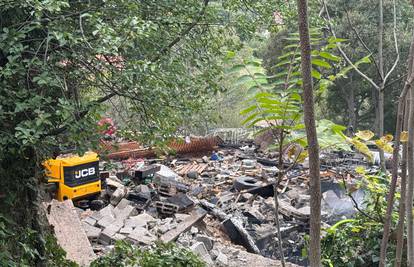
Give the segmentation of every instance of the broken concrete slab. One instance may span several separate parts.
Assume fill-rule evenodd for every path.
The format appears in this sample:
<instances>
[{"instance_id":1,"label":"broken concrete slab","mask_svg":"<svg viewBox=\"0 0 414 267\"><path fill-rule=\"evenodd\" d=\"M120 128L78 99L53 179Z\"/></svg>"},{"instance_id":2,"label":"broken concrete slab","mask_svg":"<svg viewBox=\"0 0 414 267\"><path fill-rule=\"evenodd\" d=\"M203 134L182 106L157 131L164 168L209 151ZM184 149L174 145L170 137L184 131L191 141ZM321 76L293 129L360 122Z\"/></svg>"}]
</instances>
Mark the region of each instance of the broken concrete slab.
<instances>
[{"instance_id":1,"label":"broken concrete slab","mask_svg":"<svg viewBox=\"0 0 414 267\"><path fill-rule=\"evenodd\" d=\"M189 214L181 213L177 213L176 212L175 217L177 221L177 222L181 222L190 217L190 215Z\"/></svg>"},{"instance_id":2,"label":"broken concrete slab","mask_svg":"<svg viewBox=\"0 0 414 267\"><path fill-rule=\"evenodd\" d=\"M164 178L174 180L177 178L178 178L178 174L176 173L168 167L164 165L158 165L160 166L160 170L159 171L155 173L155 178Z\"/></svg>"},{"instance_id":3,"label":"broken concrete slab","mask_svg":"<svg viewBox=\"0 0 414 267\"><path fill-rule=\"evenodd\" d=\"M112 244L113 238L114 235L119 232L119 231L122 227L121 225L113 224L111 224L111 225L105 228L101 233L99 237L99 241L101 244L108 245Z\"/></svg>"},{"instance_id":4,"label":"broken concrete slab","mask_svg":"<svg viewBox=\"0 0 414 267\"><path fill-rule=\"evenodd\" d=\"M125 235L118 233L116 233L112 238L114 241L123 240L127 238Z\"/></svg>"},{"instance_id":5,"label":"broken concrete slab","mask_svg":"<svg viewBox=\"0 0 414 267\"><path fill-rule=\"evenodd\" d=\"M99 212L101 211L96 211L92 213L89 217L95 220L96 222L103 218L103 215Z\"/></svg>"},{"instance_id":6,"label":"broken concrete slab","mask_svg":"<svg viewBox=\"0 0 414 267\"><path fill-rule=\"evenodd\" d=\"M74 210L74 206L72 200L68 200L61 202L53 200L49 203L44 203L48 208L49 212L46 213L49 224L53 226L54 231L58 244L66 251L66 257L82 266L89 266L90 264L96 257L86 234L83 229L82 224L78 216Z\"/></svg>"},{"instance_id":7,"label":"broken concrete slab","mask_svg":"<svg viewBox=\"0 0 414 267\"><path fill-rule=\"evenodd\" d=\"M81 221L84 222L92 226L95 226L97 222L98 221L90 216L87 217Z\"/></svg>"},{"instance_id":8,"label":"broken concrete slab","mask_svg":"<svg viewBox=\"0 0 414 267\"><path fill-rule=\"evenodd\" d=\"M167 243L168 242L175 241L181 233L182 233L188 230L195 224L206 216L207 212L203 209L199 208L199 209L193 211L190 217L186 219L181 223L176 228L169 231L160 237L160 240Z\"/></svg>"},{"instance_id":9,"label":"broken concrete slab","mask_svg":"<svg viewBox=\"0 0 414 267\"><path fill-rule=\"evenodd\" d=\"M156 219L147 213L143 213L136 216L133 216L125 220L125 227L129 227L133 228L140 227L146 227L147 225L147 223L156 221Z\"/></svg>"},{"instance_id":10,"label":"broken concrete slab","mask_svg":"<svg viewBox=\"0 0 414 267\"><path fill-rule=\"evenodd\" d=\"M115 176L111 176L106 179L106 182L108 186L116 189L119 188L124 188L124 186L120 180Z\"/></svg>"},{"instance_id":11,"label":"broken concrete slab","mask_svg":"<svg viewBox=\"0 0 414 267\"><path fill-rule=\"evenodd\" d=\"M107 206L99 211L99 214L102 216L108 216L108 215L112 216L114 215L113 212L114 206L110 205L107 205Z\"/></svg>"},{"instance_id":12,"label":"broken concrete slab","mask_svg":"<svg viewBox=\"0 0 414 267\"><path fill-rule=\"evenodd\" d=\"M133 204L134 203L124 198L115 206L115 209L114 207L113 211L115 214L115 210L121 210Z\"/></svg>"},{"instance_id":13,"label":"broken concrete slab","mask_svg":"<svg viewBox=\"0 0 414 267\"><path fill-rule=\"evenodd\" d=\"M256 245L253 239L248 232L244 229L242 224L238 219L234 218L229 218L222 222L222 226L223 225L226 232L232 241L233 242L240 245L244 246L248 251L253 253L260 254L260 251Z\"/></svg>"},{"instance_id":14,"label":"broken concrete slab","mask_svg":"<svg viewBox=\"0 0 414 267\"><path fill-rule=\"evenodd\" d=\"M106 228L113 224L116 220L115 216L111 215L107 215L105 216L97 222L97 225L102 228Z\"/></svg>"},{"instance_id":15,"label":"broken concrete slab","mask_svg":"<svg viewBox=\"0 0 414 267\"><path fill-rule=\"evenodd\" d=\"M177 206L178 207L178 211L183 212L189 211L190 209L194 207L195 202L186 195L187 194L182 193L178 193L177 195L167 198L167 201L172 204Z\"/></svg>"},{"instance_id":16,"label":"broken concrete slab","mask_svg":"<svg viewBox=\"0 0 414 267\"><path fill-rule=\"evenodd\" d=\"M208 251L212 250L214 245L214 243L213 239L206 235L197 235L195 239L196 240L203 243Z\"/></svg>"},{"instance_id":17,"label":"broken concrete slab","mask_svg":"<svg viewBox=\"0 0 414 267\"><path fill-rule=\"evenodd\" d=\"M210 266L213 265L213 262L203 242L196 242L196 243L192 245L190 249L196 254L205 262Z\"/></svg>"},{"instance_id":18,"label":"broken concrete slab","mask_svg":"<svg viewBox=\"0 0 414 267\"><path fill-rule=\"evenodd\" d=\"M113 212L115 216L116 220L123 223L125 220L136 212L135 208L131 205L130 206L130 201L123 199L117 206L114 210Z\"/></svg>"},{"instance_id":19,"label":"broken concrete slab","mask_svg":"<svg viewBox=\"0 0 414 267\"><path fill-rule=\"evenodd\" d=\"M103 229L99 229L101 228L96 227L84 222L82 225L88 238L90 241L94 241L97 240L102 230Z\"/></svg>"},{"instance_id":20,"label":"broken concrete slab","mask_svg":"<svg viewBox=\"0 0 414 267\"><path fill-rule=\"evenodd\" d=\"M255 266L278 267L282 266L281 261L273 259L267 258L257 254L253 254L230 246L222 245L224 244L220 244L214 248L226 255L228 258L228 263L227 267ZM287 267L297 267L299 266L288 262L284 265Z\"/></svg>"},{"instance_id":21,"label":"broken concrete slab","mask_svg":"<svg viewBox=\"0 0 414 267\"><path fill-rule=\"evenodd\" d=\"M157 239L154 235L149 232L146 228L140 227L136 227L128 236L128 240L136 244L140 244L149 245L156 241Z\"/></svg>"},{"instance_id":22,"label":"broken concrete slab","mask_svg":"<svg viewBox=\"0 0 414 267\"><path fill-rule=\"evenodd\" d=\"M219 252L217 257L216 259L216 263L218 266L223 267L228 266L228 257L224 254L220 252Z\"/></svg>"},{"instance_id":23,"label":"broken concrete slab","mask_svg":"<svg viewBox=\"0 0 414 267\"><path fill-rule=\"evenodd\" d=\"M133 230L133 228L131 227L124 227L120 229L120 233L122 234L126 234L126 235L130 234Z\"/></svg>"}]
</instances>

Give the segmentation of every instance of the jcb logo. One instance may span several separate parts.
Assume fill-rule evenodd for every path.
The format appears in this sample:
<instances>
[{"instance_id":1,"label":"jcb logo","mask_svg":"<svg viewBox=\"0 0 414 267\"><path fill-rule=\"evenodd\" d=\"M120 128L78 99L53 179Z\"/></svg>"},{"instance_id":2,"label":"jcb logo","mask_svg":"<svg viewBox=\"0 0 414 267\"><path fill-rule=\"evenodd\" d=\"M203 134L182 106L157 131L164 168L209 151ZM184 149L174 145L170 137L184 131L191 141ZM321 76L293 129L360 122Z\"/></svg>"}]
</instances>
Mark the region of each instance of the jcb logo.
<instances>
[{"instance_id":1,"label":"jcb logo","mask_svg":"<svg viewBox=\"0 0 414 267\"><path fill-rule=\"evenodd\" d=\"M91 167L93 168L89 168L81 170L75 172L75 178L79 179L80 178L92 175L96 174L95 173L95 168Z\"/></svg>"}]
</instances>

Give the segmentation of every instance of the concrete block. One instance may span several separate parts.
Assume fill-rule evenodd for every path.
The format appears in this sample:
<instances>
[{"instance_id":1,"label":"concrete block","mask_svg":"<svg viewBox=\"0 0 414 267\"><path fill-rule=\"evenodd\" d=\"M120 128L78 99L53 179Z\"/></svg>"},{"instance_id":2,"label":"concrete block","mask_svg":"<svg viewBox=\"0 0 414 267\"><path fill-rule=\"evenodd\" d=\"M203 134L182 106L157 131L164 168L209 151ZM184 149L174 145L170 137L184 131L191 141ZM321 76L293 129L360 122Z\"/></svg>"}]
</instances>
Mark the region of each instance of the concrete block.
<instances>
[{"instance_id":1,"label":"concrete block","mask_svg":"<svg viewBox=\"0 0 414 267\"><path fill-rule=\"evenodd\" d=\"M135 192L140 193L150 194L150 190L148 186L143 184L139 185L135 187Z\"/></svg>"},{"instance_id":2,"label":"concrete block","mask_svg":"<svg viewBox=\"0 0 414 267\"><path fill-rule=\"evenodd\" d=\"M213 262L205 246L202 242L197 242L191 246L191 250L196 254L199 255L202 260L206 262L208 266L212 266L213 264Z\"/></svg>"},{"instance_id":3,"label":"concrete block","mask_svg":"<svg viewBox=\"0 0 414 267\"><path fill-rule=\"evenodd\" d=\"M102 228L106 228L113 224L115 221L116 220L114 216L112 215L108 215L106 216L105 216L97 222L97 225Z\"/></svg>"},{"instance_id":4,"label":"concrete block","mask_svg":"<svg viewBox=\"0 0 414 267\"><path fill-rule=\"evenodd\" d=\"M98 221L103 218L103 215L99 212L101 211L95 211L92 215L88 216L91 218L97 221Z\"/></svg>"},{"instance_id":5,"label":"concrete block","mask_svg":"<svg viewBox=\"0 0 414 267\"><path fill-rule=\"evenodd\" d=\"M135 209L132 205L127 204L127 206L120 208L118 207L119 205L114 209L114 214L117 221L121 221L123 222L134 213ZM122 200L120 203L121 204ZM125 200L124 198L123 200ZM127 199L126 201L128 201Z\"/></svg>"},{"instance_id":6,"label":"concrete block","mask_svg":"<svg viewBox=\"0 0 414 267\"><path fill-rule=\"evenodd\" d=\"M125 226L128 227L136 228L137 227L146 227L147 225L147 223L151 222L156 221L156 219L150 215L146 213L143 213L136 216L133 216L128 219L125 220Z\"/></svg>"},{"instance_id":7,"label":"concrete block","mask_svg":"<svg viewBox=\"0 0 414 267\"><path fill-rule=\"evenodd\" d=\"M99 240L101 244L108 245L112 244L114 235L120 230L122 226L115 224L111 224L111 225L105 228L101 233L99 237Z\"/></svg>"},{"instance_id":8,"label":"concrete block","mask_svg":"<svg viewBox=\"0 0 414 267\"><path fill-rule=\"evenodd\" d=\"M118 233L117 233L111 238L116 241L121 240L127 239L126 238L126 236L122 234Z\"/></svg>"},{"instance_id":9,"label":"concrete block","mask_svg":"<svg viewBox=\"0 0 414 267\"><path fill-rule=\"evenodd\" d=\"M189 218L191 216L188 214L181 213L177 213L176 212L175 217L177 221L177 222L181 222Z\"/></svg>"},{"instance_id":10,"label":"concrete block","mask_svg":"<svg viewBox=\"0 0 414 267\"><path fill-rule=\"evenodd\" d=\"M199 232L197 227L192 226L190 230L190 233L193 234L193 235L198 233Z\"/></svg>"},{"instance_id":11,"label":"concrete block","mask_svg":"<svg viewBox=\"0 0 414 267\"><path fill-rule=\"evenodd\" d=\"M123 209L129 205L131 205L134 203L124 198L115 206L114 211L115 212L117 210Z\"/></svg>"},{"instance_id":12,"label":"concrete block","mask_svg":"<svg viewBox=\"0 0 414 267\"><path fill-rule=\"evenodd\" d=\"M97 240L102 230L99 228L91 225L85 222L82 223L83 229L84 229L87 236L90 241L95 240Z\"/></svg>"},{"instance_id":13,"label":"concrete block","mask_svg":"<svg viewBox=\"0 0 414 267\"><path fill-rule=\"evenodd\" d=\"M90 216L87 217L81 221L84 222L92 226L95 226L97 222L98 221Z\"/></svg>"},{"instance_id":14,"label":"concrete block","mask_svg":"<svg viewBox=\"0 0 414 267\"><path fill-rule=\"evenodd\" d=\"M216 263L218 266L222 266L223 267L228 266L228 259L226 255L220 252L219 253L216 259Z\"/></svg>"},{"instance_id":15,"label":"concrete block","mask_svg":"<svg viewBox=\"0 0 414 267\"><path fill-rule=\"evenodd\" d=\"M101 232L99 236L98 242L103 245L107 246L112 244L113 241L112 236L108 235L107 233Z\"/></svg>"},{"instance_id":16,"label":"concrete block","mask_svg":"<svg viewBox=\"0 0 414 267\"><path fill-rule=\"evenodd\" d=\"M199 242L202 242L205 246L208 251L212 250L214 243L213 239L208 236L204 235L197 235L195 239Z\"/></svg>"},{"instance_id":17,"label":"concrete block","mask_svg":"<svg viewBox=\"0 0 414 267\"><path fill-rule=\"evenodd\" d=\"M113 188L124 188L124 186L120 180L115 176L110 176L110 177L106 179L107 185Z\"/></svg>"},{"instance_id":18,"label":"concrete block","mask_svg":"<svg viewBox=\"0 0 414 267\"><path fill-rule=\"evenodd\" d=\"M156 241L158 239L146 229L142 227L137 227L128 235L128 239L134 243L136 244L140 244L149 245Z\"/></svg>"},{"instance_id":19,"label":"concrete block","mask_svg":"<svg viewBox=\"0 0 414 267\"><path fill-rule=\"evenodd\" d=\"M107 206L100 210L99 212L102 217L106 216L110 215L108 216L112 216L114 215L113 212L114 207L111 205L107 205Z\"/></svg>"},{"instance_id":20,"label":"concrete block","mask_svg":"<svg viewBox=\"0 0 414 267\"><path fill-rule=\"evenodd\" d=\"M126 194L126 189L124 188L117 188L113 193L110 199L110 203L115 206L123 199Z\"/></svg>"},{"instance_id":21,"label":"concrete block","mask_svg":"<svg viewBox=\"0 0 414 267\"><path fill-rule=\"evenodd\" d=\"M127 234L127 235L131 233L133 230L133 228L131 227L124 227L120 229L120 233L123 234Z\"/></svg>"}]
</instances>

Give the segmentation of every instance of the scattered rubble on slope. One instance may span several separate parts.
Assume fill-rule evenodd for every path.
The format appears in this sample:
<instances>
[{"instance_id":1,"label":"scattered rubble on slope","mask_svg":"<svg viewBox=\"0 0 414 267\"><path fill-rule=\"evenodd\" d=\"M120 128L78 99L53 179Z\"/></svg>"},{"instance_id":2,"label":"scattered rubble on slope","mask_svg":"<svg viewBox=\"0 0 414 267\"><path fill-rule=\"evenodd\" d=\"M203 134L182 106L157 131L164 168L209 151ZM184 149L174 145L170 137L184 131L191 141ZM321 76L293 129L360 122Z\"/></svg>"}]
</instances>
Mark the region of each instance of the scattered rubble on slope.
<instances>
[{"instance_id":1,"label":"scattered rubble on slope","mask_svg":"<svg viewBox=\"0 0 414 267\"><path fill-rule=\"evenodd\" d=\"M101 204L78 210L79 217L95 252L99 255L110 250L116 240L125 240L141 246L148 246L159 240L166 242L173 242L191 249L209 265L224 266L265 266L278 266L280 256L276 247L277 243L274 206L274 184L278 169L276 165L276 153L259 152L251 142L243 143L235 142L234 136L230 136L231 144L224 142L204 142L200 138L188 149L182 144L180 155L172 159L144 159L137 145L121 145L122 151L116 151L109 155L110 161L101 163L102 171L107 176L106 189L102 191L100 198ZM308 222L310 214L309 201L308 172L304 165L300 164L290 170L278 186L282 238L284 251L287 261L301 265L306 264L301 255L305 244L304 237L308 231ZM321 158L323 164L321 170L323 201L323 209L322 216L325 224L330 224L355 212L354 203L339 184L345 181L349 187L356 181L350 170L362 162L353 154L323 154ZM359 190L352 193L353 200L362 206L363 192ZM197 144L202 147L197 152Z\"/></svg>"}]
</instances>

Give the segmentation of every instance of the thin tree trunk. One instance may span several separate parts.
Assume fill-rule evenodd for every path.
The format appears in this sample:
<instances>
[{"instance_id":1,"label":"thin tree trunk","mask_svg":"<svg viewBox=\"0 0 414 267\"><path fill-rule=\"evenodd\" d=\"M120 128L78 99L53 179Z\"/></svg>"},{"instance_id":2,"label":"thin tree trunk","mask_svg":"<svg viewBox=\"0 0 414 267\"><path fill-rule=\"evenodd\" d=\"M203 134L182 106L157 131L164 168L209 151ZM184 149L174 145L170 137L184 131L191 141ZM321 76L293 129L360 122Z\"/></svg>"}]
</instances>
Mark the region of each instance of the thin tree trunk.
<instances>
[{"instance_id":1,"label":"thin tree trunk","mask_svg":"<svg viewBox=\"0 0 414 267\"><path fill-rule=\"evenodd\" d=\"M397 120L396 124L395 143L393 154L392 176L390 188L389 193L387 200L387 208L384 220L384 227L381 245L380 254L380 262L379 266L384 267L386 263L386 254L389 236L391 225L391 219L394 203L396 187L398 177L399 161L400 142L401 132L403 124L404 106L407 90L408 92L408 86L404 86L404 88L399 99L398 103Z\"/></svg>"},{"instance_id":2,"label":"thin tree trunk","mask_svg":"<svg viewBox=\"0 0 414 267\"><path fill-rule=\"evenodd\" d=\"M372 88L372 102L374 106L375 117L374 124L374 131L378 136L379 132L379 106L378 104L379 100L378 92L379 92L376 88Z\"/></svg>"},{"instance_id":3,"label":"thin tree trunk","mask_svg":"<svg viewBox=\"0 0 414 267\"><path fill-rule=\"evenodd\" d=\"M380 137L384 136L384 85L382 84L381 83L380 88L378 94L378 137ZM381 171L386 172L385 159L384 152L381 148L380 150L379 148L380 162Z\"/></svg>"},{"instance_id":4,"label":"thin tree trunk","mask_svg":"<svg viewBox=\"0 0 414 267\"><path fill-rule=\"evenodd\" d=\"M301 68L303 83L304 118L308 143L309 161L310 187L311 196L310 203L311 212L310 221L310 236L309 259L311 267L321 267L321 262L320 240L321 216L321 194L319 170L319 149L316 130L314 110L313 83L311 73L312 68L311 63L311 52L309 32L308 13L308 4L307 0L297 0L298 10L298 19L301 50Z\"/></svg>"},{"instance_id":5,"label":"thin tree trunk","mask_svg":"<svg viewBox=\"0 0 414 267\"><path fill-rule=\"evenodd\" d=\"M279 171L276 184L273 186L274 190L275 213L275 222L277 230L278 242L278 248L282 265L282 267L285 267L285 262L283 248L283 243L280 226L279 213L278 191L278 189L279 185L283 178L284 173L283 158L283 150L284 136L284 132L280 130L279 139L279 150L278 165ZM272 129L272 133L273 135L273 131Z\"/></svg>"},{"instance_id":6,"label":"thin tree trunk","mask_svg":"<svg viewBox=\"0 0 414 267\"><path fill-rule=\"evenodd\" d=\"M275 222L277 230L278 242L278 248L280 256L281 264L282 262L282 267L285 267L285 262L283 250L283 242L280 227L279 212L278 193L278 186L276 183L273 187L274 188L274 192L275 212Z\"/></svg>"},{"instance_id":7,"label":"thin tree trunk","mask_svg":"<svg viewBox=\"0 0 414 267\"><path fill-rule=\"evenodd\" d=\"M391 225L391 219L394 203L396 185L398 177L399 161L400 140L402 128L406 128L403 121L408 119L403 116L409 114L408 109L412 109L406 104L407 94L412 90L411 86L413 79L413 75L414 35L413 38L408 59L407 78L399 99L398 103L397 120L396 124L395 143L393 154L393 159L392 176L389 195L387 201L387 209L384 221L384 225L383 236L381 244L380 263L381 267L385 266L386 262L386 254L388 241ZM399 211L399 222L397 228L396 266L400 266L401 262L403 243L404 221L405 210L406 182L406 177L404 168L402 168L401 197ZM405 111L403 110L405 105Z\"/></svg>"},{"instance_id":8,"label":"thin tree trunk","mask_svg":"<svg viewBox=\"0 0 414 267\"><path fill-rule=\"evenodd\" d=\"M357 117L356 119L355 100L354 89L351 85L349 88L349 93L347 101L348 111L349 116L348 127L349 129L353 129L354 132L356 129L356 125Z\"/></svg>"},{"instance_id":9,"label":"thin tree trunk","mask_svg":"<svg viewBox=\"0 0 414 267\"><path fill-rule=\"evenodd\" d=\"M378 34L379 38L378 43L378 57L380 77L381 82L378 91L378 137L382 137L384 134L384 68L383 45L383 34L384 30L383 17L383 0L379 0L379 17ZM385 166L385 159L383 150L380 149L379 152L380 158L380 162L381 170L385 172L386 171Z\"/></svg>"},{"instance_id":10,"label":"thin tree trunk","mask_svg":"<svg viewBox=\"0 0 414 267\"><path fill-rule=\"evenodd\" d=\"M406 205L407 183L407 143L403 143L403 147L401 165L401 188L400 192L399 213L399 219L397 227L397 235L396 254L395 267L400 267L402 263L402 257L404 245L404 237L405 221ZM403 130L406 131L408 127L409 105L405 99L404 106L405 104L404 119L404 123Z\"/></svg>"},{"instance_id":11,"label":"thin tree trunk","mask_svg":"<svg viewBox=\"0 0 414 267\"><path fill-rule=\"evenodd\" d=\"M407 196L407 162L408 144L404 142L403 147L401 167L401 190L400 194L401 196L399 206L399 221L397 227L397 234L396 257L395 266L397 267L401 266L402 262L402 256L404 244L404 230L406 207L408 204L407 200L410 196ZM414 31L408 57L407 78L405 85L405 88L407 88L407 92L404 101L404 117L403 130L406 131L408 130L408 122L410 111L410 104L408 100L411 96L410 87L412 82L413 76L414 50Z\"/></svg>"},{"instance_id":12,"label":"thin tree trunk","mask_svg":"<svg viewBox=\"0 0 414 267\"><path fill-rule=\"evenodd\" d=\"M413 266L414 262L414 243L413 214L412 210L413 206L413 201L414 179L414 156L413 152L414 144L414 111L414 87L412 87L410 91L410 110L408 126L408 132L407 163L408 177L407 200L407 226L408 230L407 245L407 266Z\"/></svg>"}]
</instances>

